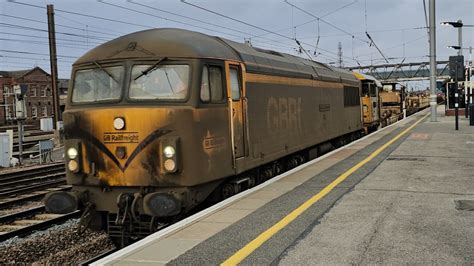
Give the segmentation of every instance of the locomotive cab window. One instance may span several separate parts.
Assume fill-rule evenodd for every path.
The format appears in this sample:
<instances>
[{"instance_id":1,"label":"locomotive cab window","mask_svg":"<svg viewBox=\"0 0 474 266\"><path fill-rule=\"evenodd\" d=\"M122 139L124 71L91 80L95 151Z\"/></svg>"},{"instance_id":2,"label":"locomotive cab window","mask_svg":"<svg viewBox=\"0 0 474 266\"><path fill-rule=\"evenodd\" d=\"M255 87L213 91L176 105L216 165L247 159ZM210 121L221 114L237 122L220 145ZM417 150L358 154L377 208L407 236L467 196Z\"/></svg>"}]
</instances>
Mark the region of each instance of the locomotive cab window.
<instances>
[{"instance_id":1,"label":"locomotive cab window","mask_svg":"<svg viewBox=\"0 0 474 266\"><path fill-rule=\"evenodd\" d=\"M370 96L372 97L376 97L377 95L377 89L376 84L372 83L370 87Z\"/></svg>"},{"instance_id":2,"label":"locomotive cab window","mask_svg":"<svg viewBox=\"0 0 474 266\"><path fill-rule=\"evenodd\" d=\"M122 84L121 86L124 74L124 69L121 65L115 67L107 67L101 68L80 70L75 73L74 84L72 94L72 102L77 103L90 103L117 100L121 98Z\"/></svg>"},{"instance_id":3,"label":"locomotive cab window","mask_svg":"<svg viewBox=\"0 0 474 266\"><path fill-rule=\"evenodd\" d=\"M240 86L239 73L238 68L232 67L230 69L230 76L231 94L232 100L238 101L239 99L240 101L240 90L241 92Z\"/></svg>"},{"instance_id":4,"label":"locomotive cab window","mask_svg":"<svg viewBox=\"0 0 474 266\"><path fill-rule=\"evenodd\" d=\"M203 66L201 85L200 97L202 102L222 103L224 97L222 83L222 71L220 67L214 66Z\"/></svg>"},{"instance_id":5,"label":"locomotive cab window","mask_svg":"<svg viewBox=\"0 0 474 266\"><path fill-rule=\"evenodd\" d=\"M369 85L371 84L367 83L363 83L362 86L362 96L368 96L369 94Z\"/></svg>"},{"instance_id":6,"label":"locomotive cab window","mask_svg":"<svg viewBox=\"0 0 474 266\"><path fill-rule=\"evenodd\" d=\"M132 69L129 93L129 98L136 100L184 100L187 96L188 93L189 75L190 70L188 65L160 65L149 70L152 65L134 65Z\"/></svg>"}]
</instances>

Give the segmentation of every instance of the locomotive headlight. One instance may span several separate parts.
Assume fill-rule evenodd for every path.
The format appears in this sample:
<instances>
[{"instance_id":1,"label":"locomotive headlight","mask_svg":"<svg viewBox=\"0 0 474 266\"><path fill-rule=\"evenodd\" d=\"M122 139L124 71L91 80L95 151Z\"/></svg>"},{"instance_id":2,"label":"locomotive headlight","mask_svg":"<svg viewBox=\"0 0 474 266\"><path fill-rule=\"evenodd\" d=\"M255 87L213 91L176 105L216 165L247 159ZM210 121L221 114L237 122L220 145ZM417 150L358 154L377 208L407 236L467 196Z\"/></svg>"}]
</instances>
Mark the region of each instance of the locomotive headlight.
<instances>
[{"instance_id":1,"label":"locomotive headlight","mask_svg":"<svg viewBox=\"0 0 474 266\"><path fill-rule=\"evenodd\" d=\"M77 161L75 160L70 160L68 163L68 167L69 171L74 172L72 173L76 173L79 169L79 165Z\"/></svg>"},{"instance_id":2,"label":"locomotive headlight","mask_svg":"<svg viewBox=\"0 0 474 266\"><path fill-rule=\"evenodd\" d=\"M163 150L163 153L166 158L171 158L175 156L175 151L174 147L170 146L166 146Z\"/></svg>"},{"instance_id":3,"label":"locomotive headlight","mask_svg":"<svg viewBox=\"0 0 474 266\"><path fill-rule=\"evenodd\" d=\"M116 130L120 130L124 129L125 125L125 122L123 118L121 117L116 117L113 122L114 127Z\"/></svg>"},{"instance_id":4,"label":"locomotive headlight","mask_svg":"<svg viewBox=\"0 0 474 266\"><path fill-rule=\"evenodd\" d=\"M179 148L178 137L170 136L168 137L163 137L160 142L160 147L161 151L160 156L160 160L161 170L165 173L172 174L178 172L180 165L178 153Z\"/></svg>"},{"instance_id":5,"label":"locomotive headlight","mask_svg":"<svg viewBox=\"0 0 474 266\"><path fill-rule=\"evenodd\" d=\"M67 157L72 160L77 158L78 154L78 150L75 148L72 147L68 149L67 152Z\"/></svg>"}]
</instances>

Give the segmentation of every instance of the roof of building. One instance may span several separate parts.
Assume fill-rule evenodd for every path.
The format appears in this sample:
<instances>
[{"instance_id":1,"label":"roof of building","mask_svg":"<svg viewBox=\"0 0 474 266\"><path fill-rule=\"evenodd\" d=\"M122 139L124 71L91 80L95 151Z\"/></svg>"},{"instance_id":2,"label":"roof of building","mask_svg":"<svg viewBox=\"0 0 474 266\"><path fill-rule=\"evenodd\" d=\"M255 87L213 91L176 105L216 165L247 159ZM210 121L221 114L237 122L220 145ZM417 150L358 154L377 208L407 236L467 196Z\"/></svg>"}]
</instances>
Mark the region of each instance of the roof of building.
<instances>
[{"instance_id":1,"label":"roof of building","mask_svg":"<svg viewBox=\"0 0 474 266\"><path fill-rule=\"evenodd\" d=\"M176 58L210 58L240 61L245 62L247 72L314 79L321 80L354 82L358 80L348 71L332 67L318 62L279 52L255 48L245 44L188 30L168 28L141 31L129 34L107 42L91 50L77 60L74 64L91 63L95 61L107 61L142 58L147 59L156 59L165 57Z\"/></svg>"},{"instance_id":2,"label":"roof of building","mask_svg":"<svg viewBox=\"0 0 474 266\"><path fill-rule=\"evenodd\" d=\"M28 69L21 70L7 71L0 71L0 76L5 77L13 78L17 79L23 77L32 72L35 70L39 70L43 72L47 75L49 75L48 73L41 68L37 66L36 67Z\"/></svg>"},{"instance_id":3,"label":"roof of building","mask_svg":"<svg viewBox=\"0 0 474 266\"><path fill-rule=\"evenodd\" d=\"M29 70L24 70L6 71L0 71L0 75L4 76L2 77L7 77L16 78L24 76L27 73L31 71L31 69L27 69Z\"/></svg>"}]
</instances>

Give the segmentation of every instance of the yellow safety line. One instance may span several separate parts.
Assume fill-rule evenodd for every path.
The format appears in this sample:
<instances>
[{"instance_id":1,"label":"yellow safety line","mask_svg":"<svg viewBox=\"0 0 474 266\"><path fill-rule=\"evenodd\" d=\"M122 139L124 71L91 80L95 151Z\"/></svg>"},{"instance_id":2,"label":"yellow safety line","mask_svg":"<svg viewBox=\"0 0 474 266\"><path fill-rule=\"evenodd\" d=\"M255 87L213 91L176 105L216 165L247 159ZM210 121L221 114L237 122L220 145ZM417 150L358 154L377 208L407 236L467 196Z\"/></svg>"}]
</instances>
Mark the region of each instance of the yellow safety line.
<instances>
[{"instance_id":1,"label":"yellow safety line","mask_svg":"<svg viewBox=\"0 0 474 266\"><path fill-rule=\"evenodd\" d=\"M339 184L345 180L349 176L374 158L389 146L413 128L429 115L428 114L400 133L392 139L383 145L363 160L339 176L331 183L311 198L295 209L285 217L250 242L220 265L236 265L242 261L274 235L294 220L314 204L334 189Z\"/></svg>"}]
</instances>

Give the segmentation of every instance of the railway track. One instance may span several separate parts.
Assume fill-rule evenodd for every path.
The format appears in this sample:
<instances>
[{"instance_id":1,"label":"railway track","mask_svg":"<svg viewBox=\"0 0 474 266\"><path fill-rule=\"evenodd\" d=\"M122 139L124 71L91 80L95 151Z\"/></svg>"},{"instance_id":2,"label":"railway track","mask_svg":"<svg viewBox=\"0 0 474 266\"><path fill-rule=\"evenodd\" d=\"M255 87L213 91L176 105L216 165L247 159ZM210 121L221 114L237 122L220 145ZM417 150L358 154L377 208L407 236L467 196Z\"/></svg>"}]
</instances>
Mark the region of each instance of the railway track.
<instances>
[{"instance_id":1,"label":"railway track","mask_svg":"<svg viewBox=\"0 0 474 266\"><path fill-rule=\"evenodd\" d=\"M0 243L8 239L15 237L23 237L33 233L36 231L46 229L54 225L60 224L73 218L78 218L80 215L80 211L76 211L71 213L62 215L52 214L44 214L44 206L38 207L7 215L0 217L0 220L9 221L9 223L0 225Z\"/></svg>"},{"instance_id":2,"label":"railway track","mask_svg":"<svg viewBox=\"0 0 474 266\"><path fill-rule=\"evenodd\" d=\"M23 218L27 218L43 212L45 211L45 207L46 206L42 205L41 206L33 207L25 210L21 210L13 213L0 216L0 224L6 224Z\"/></svg>"},{"instance_id":3,"label":"railway track","mask_svg":"<svg viewBox=\"0 0 474 266\"><path fill-rule=\"evenodd\" d=\"M60 172L65 172L65 167L63 162L59 163L49 164L36 167L26 168L21 168L16 170L4 171L0 171L0 183L8 182L14 180L20 180L29 178L35 175L44 174L50 174Z\"/></svg>"},{"instance_id":4,"label":"railway track","mask_svg":"<svg viewBox=\"0 0 474 266\"><path fill-rule=\"evenodd\" d=\"M63 163L53 164L39 167L29 168L23 170L6 172L1 173L0 180L0 204L5 198L39 191L54 187L62 186L66 184L65 177L65 169Z\"/></svg>"},{"instance_id":5,"label":"railway track","mask_svg":"<svg viewBox=\"0 0 474 266\"><path fill-rule=\"evenodd\" d=\"M20 194L23 194L53 187L56 187L61 185L65 185L66 183L64 176L65 175L61 175L55 180L44 180L35 178L28 181L34 183L30 184L25 184L8 188L0 189L0 198L4 198L8 196L12 196Z\"/></svg>"},{"instance_id":6,"label":"railway track","mask_svg":"<svg viewBox=\"0 0 474 266\"><path fill-rule=\"evenodd\" d=\"M71 187L66 185L65 176L65 169L63 163L56 163L37 167L21 169L17 171L8 171L0 172L0 211L7 214L0 216L0 242L13 237L22 237L30 234L38 230L42 230L57 224L62 223L72 218L78 217L80 213L79 211L64 215L46 214L44 205L38 203L48 192L69 190ZM27 202L33 202L34 207L24 207L31 204Z\"/></svg>"},{"instance_id":7,"label":"railway track","mask_svg":"<svg viewBox=\"0 0 474 266\"><path fill-rule=\"evenodd\" d=\"M49 188L38 190L33 192L16 195L13 197L4 198L0 198L0 210L2 210L10 208L13 206L22 204L29 201L36 201L43 198L48 192L55 191L66 191L71 189L71 186L67 185L61 185L53 188Z\"/></svg>"}]
</instances>

